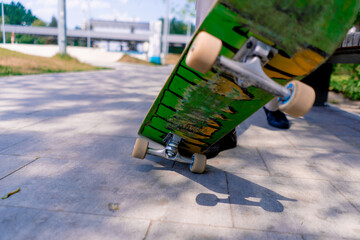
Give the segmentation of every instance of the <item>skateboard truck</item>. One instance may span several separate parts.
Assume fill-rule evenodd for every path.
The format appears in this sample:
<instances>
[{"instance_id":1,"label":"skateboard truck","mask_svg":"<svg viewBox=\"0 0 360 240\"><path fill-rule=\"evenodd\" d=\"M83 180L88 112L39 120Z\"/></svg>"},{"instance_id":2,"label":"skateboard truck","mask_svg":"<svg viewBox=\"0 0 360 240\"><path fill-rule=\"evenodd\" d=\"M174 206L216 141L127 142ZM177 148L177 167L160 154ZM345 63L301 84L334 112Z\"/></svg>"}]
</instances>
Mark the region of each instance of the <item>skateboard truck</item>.
<instances>
[{"instance_id":1,"label":"skateboard truck","mask_svg":"<svg viewBox=\"0 0 360 240\"><path fill-rule=\"evenodd\" d=\"M233 59L228 58L223 56L219 56L214 66L221 68L224 71L228 72L237 78L237 82L240 87L246 88L252 86L259 88L283 100L289 99L291 95L291 90L279 84L267 76L261 67L265 65L279 52L276 49L260 41L253 37L250 37L240 50L237 53Z\"/></svg>"},{"instance_id":2,"label":"skateboard truck","mask_svg":"<svg viewBox=\"0 0 360 240\"><path fill-rule=\"evenodd\" d=\"M166 145L164 149L158 149L148 148L148 154L165 158L170 160L184 163L188 164L192 164L194 160L187 158L186 158L180 155L178 151L178 147L182 139L181 137L175 134L171 133L169 133L165 138L164 140L163 140Z\"/></svg>"},{"instance_id":3,"label":"skateboard truck","mask_svg":"<svg viewBox=\"0 0 360 240\"><path fill-rule=\"evenodd\" d=\"M183 138L177 135L170 132L164 139L165 147L161 149L156 149L148 147L149 142L147 140L139 138L136 141L133 152L133 157L141 159L144 159L147 154L164 158L169 160L187 164L191 165L190 166L190 170L195 173L204 173L206 166L206 159L205 155L200 154L196 153L191 158L187 158L181 155L178 150L179 145L183 139Z\"/></svg>"},{"instance_id":4,"label":"skateboard truck","mask_svg":"<svg viewBox=\"0 0 360 240\"><path fill-rule=\"evenodd\" d=\"M285 87L279 84L265 74L262 67L268 63L278 52L276 49L268 45L253 37L250 37L240 50L236 53L233 60L219 54L222 48L222 41L206 32L199 32L188 53L186 60L186 64L190 67L201 73L205 74L210 71L212 67L219 68L219 72L224 72L233 76L237 79L237 83L240 87L245 88L252 86L261 89L270 94L279 97L279 109L284 112L294 117L299 117L305 115L311 108L315 100L315 93L313 89L305 84L295 80L290 82Z\"/></svg>"}]
</instances>

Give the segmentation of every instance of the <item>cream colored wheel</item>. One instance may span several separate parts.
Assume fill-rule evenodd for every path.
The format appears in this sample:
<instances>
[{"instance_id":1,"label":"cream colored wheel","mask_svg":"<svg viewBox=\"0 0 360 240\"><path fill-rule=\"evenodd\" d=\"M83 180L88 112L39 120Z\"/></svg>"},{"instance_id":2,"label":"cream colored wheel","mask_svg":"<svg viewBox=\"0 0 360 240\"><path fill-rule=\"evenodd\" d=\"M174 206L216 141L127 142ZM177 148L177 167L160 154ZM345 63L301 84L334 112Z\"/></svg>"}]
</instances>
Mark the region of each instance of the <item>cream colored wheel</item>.
<instances>
[{"instance_id":1,"label":"cream colored wheel","mask_svg":"<svg viewBox=\"0 0 360 240\"><path fill-rule=\"evenodd\" d=\"M220 53L222 46L222 41L219 39L206 32L200 32L196 37L187 55L186 60L187 65L195 70L204 74L210 71Z\"/></svg>"},{"instance_id":2,"label":"cream colored wheel","mask_svg":"<svg viewBox=\"0 0 360 240\"><path fill-rule=\"evenodd\" d=\"M196 152L193 156L193 162L190 166L190 171L194 173L198 173L200 174L204 173L206 166L206 162L207 160L205 155L197 153Z\"/></svg>"},{"instance_id":3,"label":"cream colored wheel","mask_svg":"<svg viewBox=\"0 0 360 240\"><path fill-rule=\"evenodd\" d=\"M315 91L309 86L299 81L295 80L290 82L285 86L289 89L291 89L292 93L290 98L286 101L280 101L279 104L279 109L284 112L293 117L300 117L305 115L312 107L314 103L315 99Z\"/></svg>"},{"instance_id":4,"label":"cream colored wheel","mask_svg":"<svg viewBox=\"0 0 360 240\"><path fill-rule=\"evenodd\" d=\"M141 138L137 138L135 143L132 155L135 158L144 159L146 155L149 143L147 140Z\"/></svg>"}]
</instances>

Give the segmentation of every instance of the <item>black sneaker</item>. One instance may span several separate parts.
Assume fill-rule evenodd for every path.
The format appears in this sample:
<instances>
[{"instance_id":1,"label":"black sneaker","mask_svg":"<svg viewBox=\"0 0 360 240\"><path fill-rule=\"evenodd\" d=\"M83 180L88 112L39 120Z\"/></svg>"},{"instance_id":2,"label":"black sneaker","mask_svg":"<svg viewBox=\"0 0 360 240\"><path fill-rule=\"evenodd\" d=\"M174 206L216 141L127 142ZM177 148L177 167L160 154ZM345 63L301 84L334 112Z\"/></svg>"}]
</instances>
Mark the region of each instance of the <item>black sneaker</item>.
<instances>
[{"instance_id":1,"label":"black sneaker","mask_svg":"<svg viewBox=\"0 0 360 240\"><path fill-rule=\"evenodd\" d=\"M209 148L207 150L205 153L207 159L213 158L219 154L219 152L229 149L234 148L237 146L237 135L235 129L234 129L217 142L214 144Z\"/></svg>"},{"instance_id":2,"label":"black sneaker","mask_svg":"<svg viewBox=\"0 0 360 240\"><path fill-rule=\"evenodd\" d=\"M270 111L263 107L264 110L266 115L268 124L276 128L285 129L289 129L290 125L288 120L285 114L278 110L276 111Z\"/></svg>"}]
</instances>

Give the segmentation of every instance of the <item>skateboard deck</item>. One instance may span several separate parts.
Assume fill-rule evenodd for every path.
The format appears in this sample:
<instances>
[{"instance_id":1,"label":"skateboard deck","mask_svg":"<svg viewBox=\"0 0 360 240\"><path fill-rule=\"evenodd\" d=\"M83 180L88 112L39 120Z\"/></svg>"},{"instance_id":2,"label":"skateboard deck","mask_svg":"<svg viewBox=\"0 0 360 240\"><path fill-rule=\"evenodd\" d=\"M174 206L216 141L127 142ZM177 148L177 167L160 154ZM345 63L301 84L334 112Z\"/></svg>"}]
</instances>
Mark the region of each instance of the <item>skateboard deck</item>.
<instances>
[{"instance_id":1,"label":"skateboard deck","mask_svg":"<svg viewBox=\"0 0 360 240\"><path fill-rule=\"evenodd\" d=\"M263 67L264 72L271 78L282 85L291 79L300 79L314 70L332 54L342 41L347 31L352 25L359 7L359 2L355 0L248 0L220 0L215 3L205 19L192 38L149 111L140 128L138 134L157 143L164 145L164 139L170 132L183 138L178 148L184 154L203 153L213 144L258 110L274 97L268 93L256 87L243 88L235 84L233 77L218 69L212 68L206 75L196 71L187 66L185 60L192 43L199 32L206 31L222 41L221 55L231 59L251 36L277 49L278 53Z\"/></svg>"}]
</instances>

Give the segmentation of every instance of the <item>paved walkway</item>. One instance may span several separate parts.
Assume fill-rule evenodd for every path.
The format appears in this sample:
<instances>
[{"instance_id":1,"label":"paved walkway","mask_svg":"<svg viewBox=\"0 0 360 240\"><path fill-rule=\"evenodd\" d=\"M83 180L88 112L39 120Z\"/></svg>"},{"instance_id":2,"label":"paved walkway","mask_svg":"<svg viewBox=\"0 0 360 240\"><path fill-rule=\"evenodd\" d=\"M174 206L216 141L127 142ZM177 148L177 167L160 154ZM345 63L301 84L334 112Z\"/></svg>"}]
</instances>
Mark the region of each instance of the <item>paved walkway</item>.
<instances>
[{"instance_id":1,"label":"paved walkway","mask_svg":"<svg viewBox=\"0 0 360 240\"><path fill-rule=\"evenodd\" d=\"M144 160L132 159L131 154L139 126L172 67L144 67L122 64L116 70L0 78L0 197L21 187L21 191L0 202L0 239L223 239L360 239L360 116L331 107L315 108L304 118L291 120L291 130L280 131L267 126L263 112L258 112L238 127L238 147L224 152L217 158L209 161L206 174L198 175L188 172L188 166L149 156Z\"/></svg>"}]
</instances>

